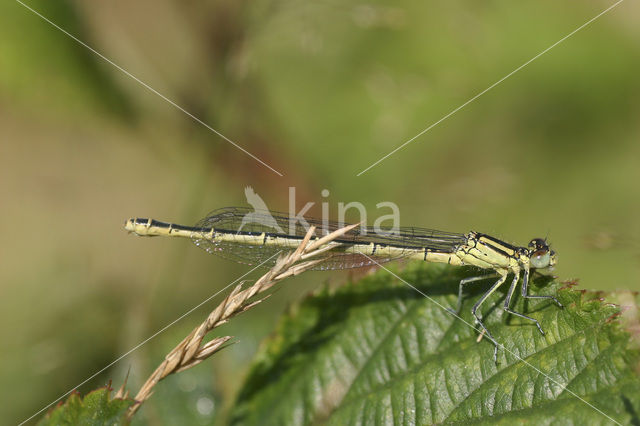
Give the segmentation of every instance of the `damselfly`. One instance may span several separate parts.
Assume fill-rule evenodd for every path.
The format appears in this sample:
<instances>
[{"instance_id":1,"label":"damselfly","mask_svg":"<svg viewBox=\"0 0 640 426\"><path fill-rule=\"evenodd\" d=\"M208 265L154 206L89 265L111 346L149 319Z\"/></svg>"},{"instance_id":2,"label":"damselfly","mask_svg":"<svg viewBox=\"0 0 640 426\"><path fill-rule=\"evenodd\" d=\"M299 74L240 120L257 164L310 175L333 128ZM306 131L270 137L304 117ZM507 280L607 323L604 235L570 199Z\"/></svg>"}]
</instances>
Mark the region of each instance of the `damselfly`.
<instances>
[{"instance_id":1,"label":"damselfly","mask_svg":"<svg viewBox=\"0 0 640 426\"><path fill-rule=\"evenodd\" d=\"M328 244L334 247L326 252L326 259L315 267L319 269L344 269L376 265L393 260L409 258L460 266L466 265L492 270L495 274L466 278L459 282L456 314L460 313L464 286L469 283L493 277L499 278L479 299L472 308L472 313L476 321L495 346L494 357L496 361L498 343L483 323L479 308L506 280L510 273L514 274L504 302L504 311L533 322L544 336L544 331L536 319L511 309L510 303L521 274L522 278L521 294L523 298L536 299L549 299L562 306L555 297L548 295L529 295L528 287L531 270L551 270L556 262L556 255L544 238L531 239L527 247L515 246L488 235L472 231L465 234L440 231L426 228L405 227L383 231L361 225ZM256 211L249 208L230 207L214 211L194 226L185 226L143 218L132 218L125 222L125 229L140 236L168 236L189 238L198 246L209 252L243 263L260 265L280 251L294 249L298 246L311 226L317 227L318 238L343 227L341 223L323 220L294 217L285 214L268 211Z\"/></svg>"}]
</instances>

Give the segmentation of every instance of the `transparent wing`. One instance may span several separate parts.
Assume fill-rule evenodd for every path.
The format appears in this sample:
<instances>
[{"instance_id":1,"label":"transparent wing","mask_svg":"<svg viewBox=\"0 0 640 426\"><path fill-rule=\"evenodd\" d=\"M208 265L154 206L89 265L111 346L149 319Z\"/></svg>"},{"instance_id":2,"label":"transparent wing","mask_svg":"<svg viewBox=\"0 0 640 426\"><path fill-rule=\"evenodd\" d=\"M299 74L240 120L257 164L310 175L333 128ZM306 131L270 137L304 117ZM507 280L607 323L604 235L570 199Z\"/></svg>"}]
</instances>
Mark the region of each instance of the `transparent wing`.
<instances>
[{"instance_id":1,"label":"transparent wing","mask_svg":"<svg viewBox=\"0 0 640 426\"><path fill-rule=\"evenodd\" d=\"M316 226L316 236L325 235L346 225L338 222L306 218L302 221L282 213L267 211L256 211L250 208L230 207L213 211L195 226L200 230L194 240L195 244L206 251L240 263L255 265L263 263L267 267L271 266L277 258L277 253L290 251L292 247L286 246L239 244L237 242L222 242L209 239L205 236L213 227L214 231L242 235L262 235L277 236L292 240L302 240L310 226ZM369 266L402 258L414 253L416 249L427 249L444 252L450 252L467 240L464 234L446 232L423 228L404 227L400 229L375 232L371 227L359 227L350 231L335 241L345 245L328 252L325 262L317 265L315 269L345 269ZM393 246L399 248L393 256L376 255L374 251L365 255L344 251L354 244L364 244L368 245L372 244L380 246Z\"/></svg>"},{"instance_id":2,"label":"transparent wing","mask_svg":"<svg viewBox=\"0 0 640 426\"><path fill-rule=\"evenodd\" d=\"M279 254L283 254L293 250L288 247L240 245L227 242L218 242L205 239L195 239L194 242L197 246L209 252L239 263L250 265L258 265L266 267L273 266ZM362 254L339 252L340 248L336 248L320 258L326 259L311 269L320 270L335 270L356 268L376 265L402 258L409 254L409 251L403 256L388 257L374 256L368 257Z\"/></svg>"}]
</instances>

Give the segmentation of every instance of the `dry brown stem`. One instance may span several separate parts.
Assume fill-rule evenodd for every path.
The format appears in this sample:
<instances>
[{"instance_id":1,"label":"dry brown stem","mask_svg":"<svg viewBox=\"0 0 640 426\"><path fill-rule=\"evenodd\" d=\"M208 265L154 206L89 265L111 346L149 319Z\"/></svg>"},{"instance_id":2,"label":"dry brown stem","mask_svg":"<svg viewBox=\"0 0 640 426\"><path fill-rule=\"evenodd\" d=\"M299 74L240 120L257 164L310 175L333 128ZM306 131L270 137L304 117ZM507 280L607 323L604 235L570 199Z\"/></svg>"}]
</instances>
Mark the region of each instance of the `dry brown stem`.
<instances>
[{"instance_id":1,"label":"dry brown stem","mask_svg":"<svg viewBox=\"0 0 640 426\"><path fill-rule=\"evenodd\" d=\"M335 239L359 225L355 224L344 227L311 243L310 240L316 228L311 228L295 251L279 257L273 267L250 287L242 290L243 283L238 284L223 301L212 311L204 322L197 327L187 336L170 352L166 355L164 360L148 378L135 397L136 403L130 408L129 416L133 415L144 401L150 397L156 384L168 375L188 369L198 364L221 349L233 336L216 337L206 343L202 343L204 338L209 331L225 323L232 317L249 309L267 298L251 300L254 296L267 290L280 281L288 277L299 274L322 262L325 258L306 260L324 253L328 250L339 246L339 244L329 244Z\"/></svg>"}]
</instances>

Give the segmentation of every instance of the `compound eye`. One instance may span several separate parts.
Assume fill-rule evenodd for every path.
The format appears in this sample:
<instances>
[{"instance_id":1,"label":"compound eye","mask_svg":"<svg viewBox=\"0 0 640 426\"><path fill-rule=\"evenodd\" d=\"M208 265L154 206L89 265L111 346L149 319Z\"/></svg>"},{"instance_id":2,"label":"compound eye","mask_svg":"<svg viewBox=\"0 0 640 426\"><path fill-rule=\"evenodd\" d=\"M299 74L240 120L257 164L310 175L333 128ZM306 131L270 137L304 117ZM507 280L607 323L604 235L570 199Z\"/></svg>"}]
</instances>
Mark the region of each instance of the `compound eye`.
<instances>
[{"instance_id":1,"label":"compound eye","mask_svg":"<svg viewBox=\"0 0 640 426\"><path fill-rule=\"evenodd\" d=\"M549 251L549 246L546 241L546 240L540 238L536 238L531 240L528 246L530 250L534 251L545 250Z\"/></svg>"},{"instance_id":2,"label":"compound eye","mask_svg":"<svg viewBox=\"0 0 640 426\"><path fill-rule=\"evenodd\" d=\"M531 267L538 269L546 268L550 265L551 257L550 253L548 249L542 249L536 251L532 253L530 257Z\"/></svg>"}]
</instances>

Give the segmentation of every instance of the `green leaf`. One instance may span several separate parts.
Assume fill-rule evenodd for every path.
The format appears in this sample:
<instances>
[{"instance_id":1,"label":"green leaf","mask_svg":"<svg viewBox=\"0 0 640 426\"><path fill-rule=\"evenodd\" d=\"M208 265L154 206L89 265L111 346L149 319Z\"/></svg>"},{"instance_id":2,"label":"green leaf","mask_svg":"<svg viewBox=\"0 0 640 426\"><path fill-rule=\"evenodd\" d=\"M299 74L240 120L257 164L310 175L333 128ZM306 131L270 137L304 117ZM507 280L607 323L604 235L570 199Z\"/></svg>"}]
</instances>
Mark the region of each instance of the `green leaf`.
<instances>
[{"instance_id":1,"label":"green leaf","mask_svg":"<svg viewBox=\"0 0 640 426\"><path fill-rule=\"evenodd\" d=\"M476 423L585 424L638 423L640 412L640 382L634 370L639 364L639 353L629 347L630 338L617 319L619 307L604 302L596 296L544 278L538 278L531 289L533 294L556 294L565 307L561 309L548 301L517 298L512 307L539 320L546 333L542 335L532 323L504 312L501 308L505 294L497 292L483 306L484 322L504 348L499 349L497 366L493 359L493 344L486 339L477 342L478 333L472 328L471 307L487 286L482 281L468 289L461 316L468 324L449 313L442 307L455 307L458 281L465 276L458 268L418 263L397 274L432 299L427 298L384 270L334 291L325 289L292 309L258 355L231 415L232 422L246 424L391 424Z\"/></svg>"},{"instance_id":2,"label":"green leaf","mask_svg":"<svg viewBox=\"0 0 640 426\"><path fill-rule=\"evenodd\" d=\"M125 416L128 408L135 402L131 399L111 398L111 389L106 387L95 390L89 393L82 399L78 393L74 392L70 395L66 402L58 406L46 415L39 423L40 426L55 425L90 425L94 426L115 425L120 425L128 423Z\"/></svg>"}]
</instances>

